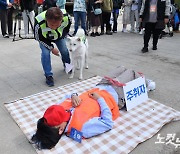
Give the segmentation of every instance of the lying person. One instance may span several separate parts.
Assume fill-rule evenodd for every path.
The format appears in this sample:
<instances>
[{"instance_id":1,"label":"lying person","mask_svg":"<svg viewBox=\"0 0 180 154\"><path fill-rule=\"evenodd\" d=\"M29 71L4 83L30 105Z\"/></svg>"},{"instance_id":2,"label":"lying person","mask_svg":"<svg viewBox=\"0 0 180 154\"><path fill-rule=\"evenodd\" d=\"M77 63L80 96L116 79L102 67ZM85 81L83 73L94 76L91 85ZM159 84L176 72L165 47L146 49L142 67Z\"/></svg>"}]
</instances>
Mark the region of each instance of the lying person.
<instances>
[{"instance_id":1,"label":"lying person","mask_svg":"<svg viewBox=\"0 0 180 154\"><path fill-rule=\"evenodd\" d=\"M71 131L71 128L74 128L82 133L82 137L89 138L103 133L112 129L114 124L114 120L118 118L120 114L119 111L124 105L126 103L123 101L123 93L122 86L127 82L142 76L142 74L122 67L118 67L106 77L101 80L96 87L83 93L79 97L77 93L73 93L70 97L66 99L59 104L50 106L45 112L42 118L38 120L36 133L32 136L32 142L35 143L38 149L50 149L54 147L57 143L63 134L69 135Z\"/></svg>"}]
</instances>

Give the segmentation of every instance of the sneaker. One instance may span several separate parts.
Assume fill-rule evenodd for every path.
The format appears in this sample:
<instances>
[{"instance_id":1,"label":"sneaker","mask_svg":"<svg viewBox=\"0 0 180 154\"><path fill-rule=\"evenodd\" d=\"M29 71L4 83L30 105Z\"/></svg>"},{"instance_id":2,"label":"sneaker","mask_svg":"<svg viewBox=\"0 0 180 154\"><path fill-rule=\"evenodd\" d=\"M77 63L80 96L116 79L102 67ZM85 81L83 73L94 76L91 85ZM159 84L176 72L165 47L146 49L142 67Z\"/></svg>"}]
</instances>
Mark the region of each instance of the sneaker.
<instances>
[{"instance_id":1,"label":"sneaker","mask_svg":"<svg viewBox=\"0 0 180 154\"><path fill-rule=\"evenodd\" d=\"M6 34L2 37L7 38L9 38L9 36L10 35Z\"/></svg>"},{"instance_id":2,"label":"sneaker","mask_svg":"<svg viewBox=\"0 0 180 154\"><path fill-rule=\"evenodd\" d=\"M144 34L144 30L142 28L141 31L140 30L139 34L142 35Z\"/></svg>"},{"instance_id":3,"label":"sneaker","mask_svg":"<svg viewBox=\"0 0 180 154\"><path fill-rule=\"evenodd\" d=\"M144 53L148 52L148 48L147 47L143 47L141 50L143 54Z\"/></svg>"},{"instance_id":4,"label":"sneaker","mask_svg":"<svg viewBox=\"0 0 180 154\"><path fill-rule=\"evenodd\" d=\"M113 33L117 33L117 31L113 31Z\"/></svg>"},{"instance_id":5,"label":"sneaker","mask_svg":"<svg viewBox=\"0 0 180 154\"><path fill-rule=\"evenodd\" d=\"M46 84L50 87L54 86L54 80L52 76L46 76Z\"/></svg>"},{"instance_id":6,"label":"sneaker","mask_svg":"<svg viewBox=\"0 0 180 154\"><path fill-rule=\"evenodd\" d=\"M157 50L157 46L153 46L152 49L153 50Z\"/></svg>"},{"instance_id":7,"label":"sneaker","mask_svg":"<svg viewBox=\"0 0 180 154\"><path fill-rule=\"evenodd\" d=\"M109 31L107 31L106 34L108 35L112 35L113 33Z\"/></svg>"},{"instance_id":8,"label":"sneaker","mask_svg":"<svg viewBox=\"0 0 180 154\"><path fill-rule=\"evenodd\" d=\"M101 31L100 35L104 35L104 31Z\"/></svg>"},{"instance_id":9,"label":"sneaker","mask_svg":"<svg viewBox=\"0 0 180 154\"><path fill-rule=\"evenodd\" d=\"M97 31L95 34L96 36L100 36L100 35Z\"/></svg>"},{"instance_id":10,"label":"sneaker","mask_svg":"<svg viewBox=\"0 0 180 154\"><path fill-rule=\"evenodd\" d=\"M130 33L125 29L123 29L122 32L126 33Z\"/></svg>"},{"instance_id":11,"label":"sneaker","mask_svg":"<svg viewBox=\"0 0 180 154\"><path fill-rule=\"evenodd\" d=\"M95 33L93 31L90 35L90 36L95 37L96 37Z\"/></svg>"}]
</instances>

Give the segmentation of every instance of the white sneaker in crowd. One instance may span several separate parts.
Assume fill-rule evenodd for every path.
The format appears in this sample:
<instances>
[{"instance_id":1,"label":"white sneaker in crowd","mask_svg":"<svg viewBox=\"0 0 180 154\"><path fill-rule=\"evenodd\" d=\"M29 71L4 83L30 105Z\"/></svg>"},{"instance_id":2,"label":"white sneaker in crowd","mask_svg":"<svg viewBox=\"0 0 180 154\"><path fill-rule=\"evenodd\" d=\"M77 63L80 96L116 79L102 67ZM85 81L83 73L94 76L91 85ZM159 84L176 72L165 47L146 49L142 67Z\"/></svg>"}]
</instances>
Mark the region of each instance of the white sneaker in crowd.
<instances>
[{"instance_id":1,"label":"white sneaker in crowd","mask_svg":"<svg viewBox=\"0 0 180 154\"><path fill-rule=\"evenodd\" d=\"M141 31L140 30L139 34L142 35L144 34L144 30L142 28Z\"/></svg>"},{"instance_id":2,"label":"white sneaker in crowd","mask_svg":"<svg viewBox=\"0 0 180 154\"><path fill-rule=\"evenodd\" d=\"M130 33L125 29L123 29L122 32L126 33Z\"/></svg>"}]
</instances>

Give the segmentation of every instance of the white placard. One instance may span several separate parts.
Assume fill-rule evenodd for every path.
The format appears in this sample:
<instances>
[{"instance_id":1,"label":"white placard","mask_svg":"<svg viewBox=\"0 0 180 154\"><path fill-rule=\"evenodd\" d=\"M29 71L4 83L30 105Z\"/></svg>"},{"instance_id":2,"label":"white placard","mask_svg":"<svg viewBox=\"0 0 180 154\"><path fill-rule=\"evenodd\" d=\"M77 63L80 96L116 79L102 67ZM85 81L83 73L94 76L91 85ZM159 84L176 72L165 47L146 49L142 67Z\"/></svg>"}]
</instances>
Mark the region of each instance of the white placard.
<instances>
[{"instance_id":1,"label":"white placard","mask_svg":"<svg viewBox=\"0 0 180 154\"><path fill-rule=\"evenodd\" d=\"M142 103L143 102L145 102L148 98L146 86L145 82L145 78L144 77L140 77L136 79L127 83L126 82L126 86L123 86L123 88L126 104L127 111L128 111L133 108Z\"/></svg>"}]
</instances>

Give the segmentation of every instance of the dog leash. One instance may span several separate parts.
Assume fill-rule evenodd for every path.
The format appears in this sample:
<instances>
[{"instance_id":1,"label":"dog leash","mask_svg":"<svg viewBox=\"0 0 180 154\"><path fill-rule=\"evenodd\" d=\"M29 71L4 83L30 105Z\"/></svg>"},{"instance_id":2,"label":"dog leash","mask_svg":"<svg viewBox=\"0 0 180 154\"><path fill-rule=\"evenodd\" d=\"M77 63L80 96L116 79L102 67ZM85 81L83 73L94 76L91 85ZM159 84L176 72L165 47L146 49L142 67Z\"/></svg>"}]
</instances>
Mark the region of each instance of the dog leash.
<instances>
[{"instance_id":1,"label":"dog leash","mask_svg":"<svg viewBox=\"0 0 180 154\"><path fill-rule=\"evenodd\" d=\"M105 76L104 78L108 81L113 85L120 87L126 86L126 84L122 83L119 82L109 77Z\"/></svg>"}]
</instances>

